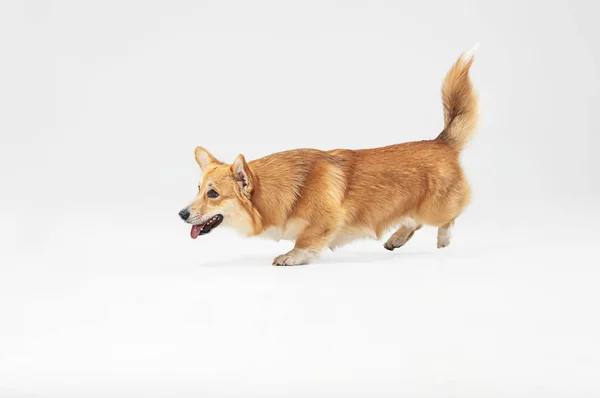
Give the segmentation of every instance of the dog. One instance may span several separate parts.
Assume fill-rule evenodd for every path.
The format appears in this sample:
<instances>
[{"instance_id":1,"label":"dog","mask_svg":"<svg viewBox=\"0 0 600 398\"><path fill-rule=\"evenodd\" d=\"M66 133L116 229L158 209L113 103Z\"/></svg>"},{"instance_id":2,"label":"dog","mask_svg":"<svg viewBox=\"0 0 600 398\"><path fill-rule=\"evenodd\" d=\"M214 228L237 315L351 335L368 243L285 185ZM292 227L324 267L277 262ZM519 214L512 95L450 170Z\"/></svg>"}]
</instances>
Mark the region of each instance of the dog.
<instances>
[{"instance_id":1,"label":"dog","mask_svg":"<svg viewBox=\"0 0 600 398\"><path fill-rule=\"evenodd\" d=\"M469 71L473 61L473 52L461 55L447 74L442 86L442 98L444 114L444 128L435 139L360 150L337 149L333 150L299 149L281 152L247 162L241 153L232 164L223 163L202 147L195 148L195 158L202 172L197 197L178 214L186 223L191 224L191 237L195 239L222 225L228 225L247 236L260 236L276 239L295 240L295 248L274 258L273 265L281 266L302 265L316 259L324 248L334 249L354 240L367 237L378 239L391 228L397 228L384 244L385 249L392 251L405 245L422 225L438 227L437 248L449 246L451 228L470 200L470 188L459 162L460 152L474 135L478 116L478 100L469 77Z\"/></svg>"}]
</instances>

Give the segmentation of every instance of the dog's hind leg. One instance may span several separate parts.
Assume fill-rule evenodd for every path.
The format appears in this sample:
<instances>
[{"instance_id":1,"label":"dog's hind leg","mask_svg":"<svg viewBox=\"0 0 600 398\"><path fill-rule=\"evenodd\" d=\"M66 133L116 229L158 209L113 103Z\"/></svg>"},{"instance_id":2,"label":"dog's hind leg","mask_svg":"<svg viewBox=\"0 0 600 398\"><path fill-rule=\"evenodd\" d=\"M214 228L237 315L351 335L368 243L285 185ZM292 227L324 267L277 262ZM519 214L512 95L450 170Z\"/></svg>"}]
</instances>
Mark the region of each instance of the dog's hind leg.
<instances>
[{"instance_id":1,"label":"dog's hind leg","mask_svg":"<svg viewBox=\"0 0 600 398\"><path fill-rule=\"evenodd\" d=\"M384 244L384 248L391 251L402 246L411 239L414 234L417 230L421 228L421 225L412 219L407 219L403 224Z\"/></svg>"},{"instance_id":2,"label":"dog's hind leg","mask_svg":"<svg viewBox=\"0 0 600 398\"><path fill-rule=\"evenodd\" d=\"M437 248L442 248L447 247L450 243L451 232L451 228L454 224L454 219L449 222L443 225L438 228L437 241Z\"/></svg>"}]
</instances>

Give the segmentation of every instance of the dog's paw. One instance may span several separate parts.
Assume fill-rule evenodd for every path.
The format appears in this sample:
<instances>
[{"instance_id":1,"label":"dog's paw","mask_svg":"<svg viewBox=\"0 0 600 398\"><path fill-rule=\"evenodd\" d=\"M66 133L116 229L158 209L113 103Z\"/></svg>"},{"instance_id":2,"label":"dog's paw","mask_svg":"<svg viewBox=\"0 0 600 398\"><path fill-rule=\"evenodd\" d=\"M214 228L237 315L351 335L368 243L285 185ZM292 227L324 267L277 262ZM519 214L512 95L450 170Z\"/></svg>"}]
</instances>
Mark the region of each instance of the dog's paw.
<instances>
[{"instance_id":1,"label":"dog's paw","mask_svg":"<svg viewBox=\"0 0 600 398\"><path fill-rule=\"evenodd\" d=\"M272 264L276 266L284 266L303 265L308 263L312 259L316 257L316 253L312 251L303 249L299 249L295 248L289 252L278 256L274 259Z\"/></svg>"},{"instance_id":2,"label":"dog's paw","mask_svg":"<svg viewBox=\"0 0 600 398\"><path fill-rule=\"evenodd\" d=\"M293 257L286 254L283 254L278 256L274 259L272 264L276 266L301 265L302 263L295 259Z\"/></svg>"},{"instance_id":3,"label":"dog's paw","mask_svg":"<svg viewBox=\"0 0 600 398\"><path fill-rule=\"evenodd\" d=\"M393 235L392 235L383 245L385 249L392 251L397 248L401 247L405 244L407 240L406 239L402 240Z\"/></svg>"},{"instance_id":4,"label":"dog's paw","mask_svg":"<svg viewBox=\"0 0 600 398\"><path fill-rule=\"evenodd\" d=\"M451 234L449 229L452 223L449 224L438 229L437 240L437 248L443 248L447 247L450 243Z\"/></svg>"},{"instance_id":5,"label":"dog's paw","mask_svg":"<svg viewBox=\"0 0 600 398\"><path fill-rule=\"evenodd\" d=\"M443 240L438 239L437 246L438 250L440 248L444 248L448 246L449 246L450 242L449 239Z\"/></svg>"}]
</instances>

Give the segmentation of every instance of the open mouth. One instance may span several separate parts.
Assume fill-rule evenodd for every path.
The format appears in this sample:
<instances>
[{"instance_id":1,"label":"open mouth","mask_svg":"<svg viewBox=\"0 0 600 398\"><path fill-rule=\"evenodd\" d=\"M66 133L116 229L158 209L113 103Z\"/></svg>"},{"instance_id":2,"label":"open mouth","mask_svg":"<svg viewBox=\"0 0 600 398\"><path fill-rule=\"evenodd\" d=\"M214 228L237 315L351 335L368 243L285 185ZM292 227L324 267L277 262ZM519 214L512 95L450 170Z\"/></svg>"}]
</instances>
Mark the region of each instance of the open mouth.
<instances>
[{"instance_id":1,"label":"open mouth","mask_svg":"<svg viewBox=\"0 0 600 398\"><path fill-rule=\"evenodd\" d=\"M203 235L208 233L215 228L221 223L223 219L222 215L219 214L212 217L203 223L201 224L193 225L190 234L192 239L196 239L199 235Z\"/></svg>"}]
</instances>

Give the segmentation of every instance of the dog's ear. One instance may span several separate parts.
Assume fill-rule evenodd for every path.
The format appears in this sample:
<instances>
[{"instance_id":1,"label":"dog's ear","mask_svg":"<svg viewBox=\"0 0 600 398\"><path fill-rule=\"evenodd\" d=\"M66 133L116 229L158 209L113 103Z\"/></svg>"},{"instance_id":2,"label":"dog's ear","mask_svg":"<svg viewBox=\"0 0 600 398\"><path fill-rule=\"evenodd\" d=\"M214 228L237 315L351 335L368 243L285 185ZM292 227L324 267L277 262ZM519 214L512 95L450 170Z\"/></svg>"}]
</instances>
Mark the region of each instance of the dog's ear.
<instances>
[{"instance_id":1,"label":"dog's ear","mask_svg":"<svg viewBox=\"0 0 600 398\"><path fill-rule=\"evenodd\" d=\"M253 188L253 178L252 173L243 155L241 154L237 156L237 157L231 167L234 178L238 184L243 194L249 198Z\"/></svg>"},{"instance_id":2,"label":"dog's ear","mask_svg":"<svg viewBox=\"0 0 600 398\"><path fill-rule=\"evenodd\" d=\"M210 164L223 164L215 158L205 149L199 146L195 148L195 158L203 173Z\"/></svg>"}]
</instances>

